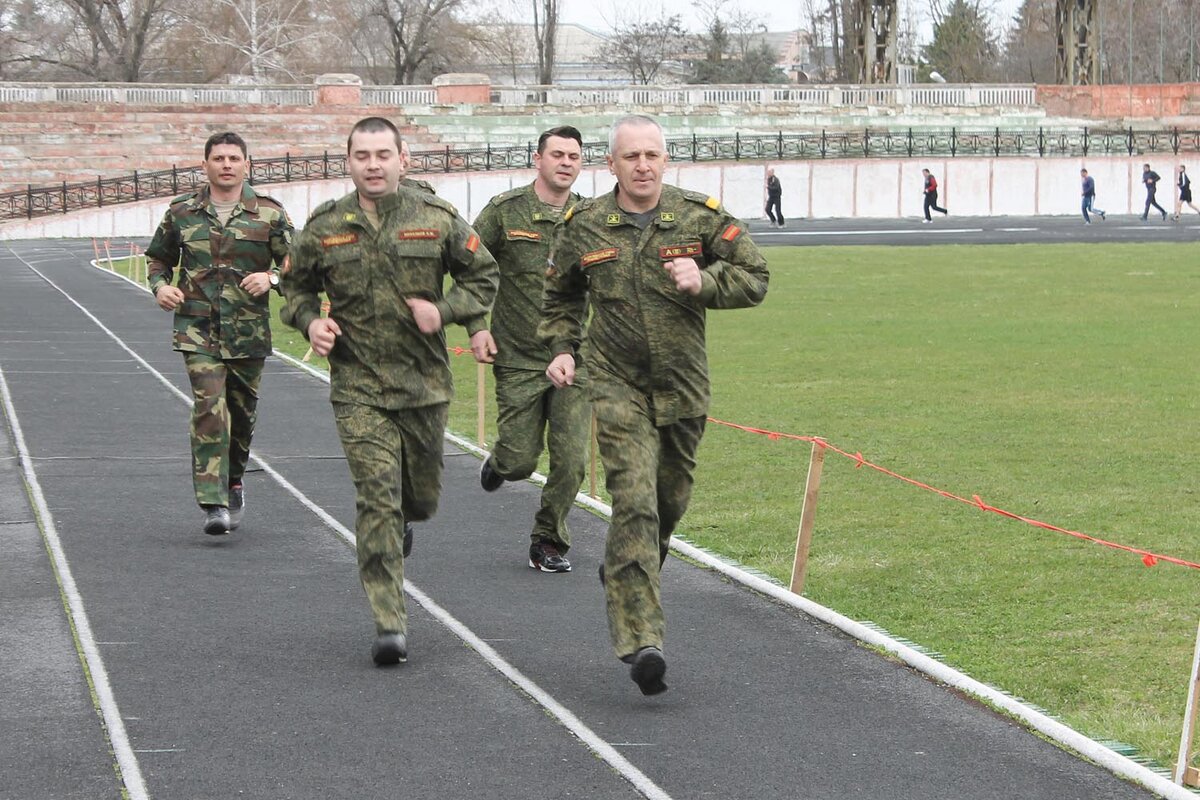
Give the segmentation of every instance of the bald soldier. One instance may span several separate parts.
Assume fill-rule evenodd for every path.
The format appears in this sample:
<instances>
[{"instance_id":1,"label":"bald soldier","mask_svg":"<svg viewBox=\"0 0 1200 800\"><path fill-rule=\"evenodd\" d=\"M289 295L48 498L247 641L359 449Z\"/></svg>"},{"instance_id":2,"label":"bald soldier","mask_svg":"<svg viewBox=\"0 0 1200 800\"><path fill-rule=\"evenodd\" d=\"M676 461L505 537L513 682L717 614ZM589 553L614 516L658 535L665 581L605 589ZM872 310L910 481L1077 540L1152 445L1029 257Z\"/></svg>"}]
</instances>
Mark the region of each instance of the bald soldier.
<instances>
[{"instance_id":1,"label":"bald soldier","mask_svg":"<svg viewBox=\"0 0 1200 800\"><path fill-rule=\"evenodd\" d=\"M637 115L620 118L610 130L608 164L618 183L611 193L581 202L565 215L556 237L545 284L540 337L554 354L546 373L556 387L569 388L576 380L588 300L593 310L587 333L590 392L612 509L601 576L605 586L610 638L617 656L631 666L630 675L644 695L665 691L664 618L660 600L660 573L672 534L690 500L696 452L704 430L710 397L704 324L707 310L757 306L767 293L768 265L741 223L725 211L716 199L661 183L668 158L662 130L652 118Z\"/></svg>"},{"instance_id":2,"label":"bald soldier","mask_svg":"<svg viewBox=\"0 0 1200 800\"><path fill-rule=\"evenodd\" d=\"M246 142L234 132L212 135L205 143L203 167L208 183L172 200L147 250L149 287L161 309L174 312L174 349L183 353L193 397L190 433L194 495L204 513L203 532L212 535L225 535L242 523L245 500L243 478L247 466L265 357L271 353L268 292L278 286L281 269L289 250L293 228L281 204L256 190L245 181L248 166Z\"/></svg>"},{"instance_id":3,"label":"bald soldier","mask_svg":"<svg viewBox=\"0 0 1200 800\"><path fill-rule=\"evenodd\" d=\"M506 482L528 478L535 470L545 442L549 455L549 469L530 535L528 566L545 574L570 572L568 515L585 473L590 415L581 372L572 386L556 390L544 373L550 354L537 338L544 278L554 230L566 208L581 199L570 190L581 171L582 137L577 129L563 125L540 134L534 161L537 174L532 183L493 197L473 225L500 266L500 284L490 323L472 334L471 345L476 361L494 364L498 435L491 453L481 464L480 481L484 491L494 492Z\"/></svg>"},{"instance_id":4,"label":"bald soldier","mask_svg":"<svg viewBox=\"0 0 1200 800\"><path fill-rule=\"evenodd\" d=\"M399 187L402 166L400 133L388 119L372 117L358 121L348 137L348 166L356 191L315 208L292 250L291 268L282 281L286 303L280 318L303 333L317 354L329 357L333 413L356 492L356 547L360 576L377 629L371 652L375 664L383 667L408 660L407 620L403 591L403 565L412 543L412 522L430 519L437 509L441 488L443 435L453 389L443 326L477 319L489 311L498 281L495 261L451 205L433 194ZM320 292L329 295L329 317L320 315ZM447 273L452 280L448 291L442 284Z\"/></svg>"}]
</instances>

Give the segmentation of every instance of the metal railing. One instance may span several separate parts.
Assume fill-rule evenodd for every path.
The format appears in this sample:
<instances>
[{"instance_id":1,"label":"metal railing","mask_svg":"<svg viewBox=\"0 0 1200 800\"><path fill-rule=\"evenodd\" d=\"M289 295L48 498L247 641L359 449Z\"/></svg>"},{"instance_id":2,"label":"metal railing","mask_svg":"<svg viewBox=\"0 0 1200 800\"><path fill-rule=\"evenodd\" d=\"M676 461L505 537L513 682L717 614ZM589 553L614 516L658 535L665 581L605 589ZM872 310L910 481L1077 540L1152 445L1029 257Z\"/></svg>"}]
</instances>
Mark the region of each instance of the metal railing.
<instances>
[{"instance_id":1,"label":"metal railing","mask_svg":"<svg viewBox=\"0 0 1200 800\"><path fill-rule=\"evenodd\" d=\"M899 107L959 108L964 107L1037 108L1037 91L1035 85L931 84L875 85L600 85L492 86L491 103L502 108L546 104L571 107L584 105L649 106L680 106L721 105L826 107L830 108ZM312 85L241 86L237 85L10 83L0 85L0 103L90 103L172 105L203 104L313 106L317 101L317 89ZM361 101L368 106L436 105L438 96L433 86L361 86Z\"/></svg>"},{"instance_id":2,"label":"metal railing","mask_svg":"<svg viewBox=\"0 0 1200 800\"><path fill-rule=\"evenodd\" d=\"M962 129L956 127L896 130L824 130L816 132L750 136L668 138L667 145L672 160L691 162L884 158L973 157L1132 156L1136 154L1200 153L1200 130L1158 129ZM0 221L28 218L172 196L200 187L205 179L202 169L196 166L34 188L0 194ZM471 172L533 168L534 143L521 146L472 148L447 147L412 153L411 173ZM251 160L250 181L255 184L272 184L349 177L345 154L323 154ZM608 145L603 142L589 142L583 146L583 163L591 165L603 164Z\"/></svg>"}]
</instances>

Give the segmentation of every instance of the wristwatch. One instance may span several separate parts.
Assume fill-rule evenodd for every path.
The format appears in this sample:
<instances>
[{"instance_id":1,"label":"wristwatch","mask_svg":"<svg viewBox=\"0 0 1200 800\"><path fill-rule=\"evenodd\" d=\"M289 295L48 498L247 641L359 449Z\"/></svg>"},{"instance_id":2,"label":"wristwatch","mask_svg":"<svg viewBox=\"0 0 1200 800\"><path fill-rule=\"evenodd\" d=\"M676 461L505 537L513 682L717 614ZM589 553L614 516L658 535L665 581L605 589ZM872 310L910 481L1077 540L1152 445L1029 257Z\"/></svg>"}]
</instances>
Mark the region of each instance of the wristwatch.
<instances>
[{"instance_id":1,"label":"wristwatch","mask_svg":"<svg viewBox=\"0 0 1200 800\"><path fill-rule=\"evenodd\" d=\"M279 275L272 271L268 273L268 277L270 285L273 289L279 286L280 280Z\"/></svg>"}]
</instances>

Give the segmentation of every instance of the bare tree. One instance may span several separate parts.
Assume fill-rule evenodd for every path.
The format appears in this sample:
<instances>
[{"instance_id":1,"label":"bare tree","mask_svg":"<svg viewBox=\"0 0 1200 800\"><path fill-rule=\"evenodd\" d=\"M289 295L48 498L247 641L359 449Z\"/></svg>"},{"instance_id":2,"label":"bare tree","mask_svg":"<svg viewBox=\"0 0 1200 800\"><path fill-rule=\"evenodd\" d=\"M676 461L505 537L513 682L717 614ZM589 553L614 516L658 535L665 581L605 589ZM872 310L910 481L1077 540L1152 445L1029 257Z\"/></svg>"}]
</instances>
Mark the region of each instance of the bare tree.
<instances>
[{"instance_id":1,"label":"bare tree","mask_svg":"<svg viewBox=\"0 0 1200 800\"><path fill-rule=\"evenodd\" d=\"M559 16L559 0L531 0L533 8L533 24L538 66L538 84L549 85L553 83L553 74L556 57L557 31Z\"/></svg>"},{"instance_id":2,"label":"bare tree","mask_svg":"<svg viewBox=\"0 0 1200 800\"><path fill-rule=\"evenodd\" d=\"M613 35L600 49L601 60L625 70L635 83L646 84L653 82L666 62L681 52L685 44L685 34L679 15L664 16L654 19L644 20L639 18L629 22L619 22L613 26Z\"/></svg>"},{"instance_id":3,"label":"bare tree","mask_svg":"<svg viewBox=\"0 0 1200 800\"><path fill-rule=\"evenodd\" d=\"M229 54L234 62L257 82L280 76L295 79L297 75L292 58L303 46L323 36L322 30L315 25L308 0L211 0L208 6L198 6L205 16L198 16L195 11L189 10L186 17L193 23L193 34L204 44Z\"/></svg>"},{"instance_id":4,"label":"bare tree","mask_svg":"<svg viewBox=\"0 0 1200 800\"><path fill-rule=\"evenodd\" d=\"M37 59L43 63L61 66L97 80L110 81L136 82L142 78L144 63L155 42L169 26L174 0L59 0L46 4L47 13L53 12L56 6L70 16L75 27L72 35L62 41L59 52L45 54Z\"/></svg>"},{"instance_id":5,"label":"bare tree","mask_svg":"<svg viewBox=\"0 0 1200 800\"><path fill-rule=\"evenodd\" d=\"M1001 61L1003 78L1014 82L1053 83L1055 79L1055 56L1056 50L1055 27L1056 0L1024 0L1013 20L1006 37L1004 56Z\"/></svg>"},{"instance_id":6,"label":"bare tree","mask_svg":"<svg viewBox=\"0 0 1200 800\"><path fill-rule=\"evenodd\" d=\"M464 5L465 0L360 0L360 23L355 38L355 45L361 54L373 61L384 54L391 63L391 79L397 84L410 84L442 56L438 54L452 40L447 33L452 22L452 14Z\"/></svg>"}]
</instances>

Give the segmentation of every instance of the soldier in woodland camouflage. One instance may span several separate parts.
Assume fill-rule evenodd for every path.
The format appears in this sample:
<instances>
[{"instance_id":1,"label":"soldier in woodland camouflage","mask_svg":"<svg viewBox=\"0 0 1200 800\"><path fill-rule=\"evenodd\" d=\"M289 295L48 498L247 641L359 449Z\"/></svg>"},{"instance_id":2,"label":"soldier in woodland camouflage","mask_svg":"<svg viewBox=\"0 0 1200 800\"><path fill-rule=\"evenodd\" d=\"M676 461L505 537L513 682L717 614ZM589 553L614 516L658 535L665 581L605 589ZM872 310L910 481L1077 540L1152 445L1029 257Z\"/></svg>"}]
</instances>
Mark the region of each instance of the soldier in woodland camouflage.
<instances>
[{"instance_id":1,"label":"soldier in woodland camouflage","mask_svg":"<svg viewBox=\"0 0 1200 800\"><path fill-rule=\"evenodd\" d=\"M206 514L204 532L214 535L225 534L239 526L244 510L243 480L255 423L260 380L265 358L271 351L268 292L276 286L291 243L292 226L281 204L246 184L246 144L237 134L227 132L214 135L206 142L203 166L209 183L172 201L147 251L149 285L160 308L174 312L174 349L183 352L194 400L190 429L195 497Z\"/></svg>"},{"instance_id":2,"label":"soldier in woodland camouflage","mask_svg":"<svg viewBox=\"0 0 1200 800\"><path fill-rule=\"evenodd\" d=\"M494 363L498 412L498 438L489 457L481 464L481 484L486 491L495 491L506 481L526 479L536 469L545 436L550 458L549 474L534 521L529 552L529 567L553 574L570 571L567 517L585 473L590 412L584 391L583 370L578 371L574 385L556 391L544 373L551 354L536 336L540 316L542 290L554 228L566 208L580 199L570 191L581 169L582 137L574 127L561 127L542 133L534 159L537 175L533 183L494 197L475 220L475 228L500 265L500 285L489 329L474 331L471 340L473 353L480 363Z\"/></svg>"},{"instance_id":3,"label":"soldier in woodland camouflage","mask_svg":"<svg viewBox=\"0 0 1200 800\"><path fill-rule=\"evenodd\" d=\"M554 355L546 374L557 387L571 386L576 374L588 300L593 310L587 333L590 391L613 510L602 569L611 641L618 657L631 665L631 676L645 695L665 691L664 619L660 601L660 572L671 535L690 501L696 452L703 433L710 397L705 335L705 310L755 306L765 297L769 278L766 262L741 223L728 214L714 198L661 184L667 155L661 127L649 117L631 116L617 121L610 133L608 163L619 184L613 192L581 203L567 213L557 234L545 286L540 336Z\"/></svg>"},{"instance_id":4,"label":"soldier in woodland camouflage","mask_svg":"<svg viewBox=\"0 0 1200 800\"><path fill-rule=\"evenodd\" d=\"M437 509L441 485L443 434L453 390L443 325L477 319L489 311L498 282L495 261L451 205L431 194L399 187L401 135L391 122L374 116L357 122L348 139L348 166L357 191L315 208L292 250L290 271L284 276L282 320L305 334L316 353L329 357L333 413L356 491L356 538L360 575L377 627L371 655L378 666L407 660L407 624L403 593L403 561L411 545L411 522L429 519ZM329 295L329 317L320 315L320 292ZM443 277L449 272L454 286L443 292Z\"/></svg>"}]
</instances>

